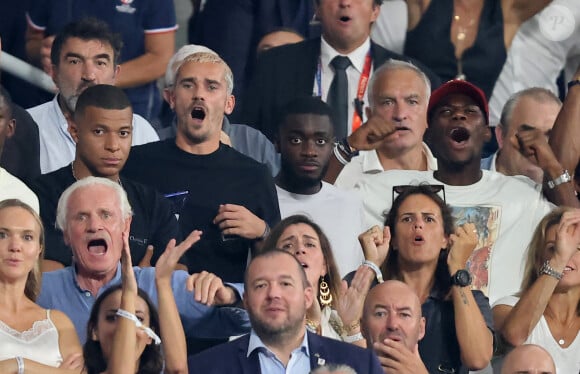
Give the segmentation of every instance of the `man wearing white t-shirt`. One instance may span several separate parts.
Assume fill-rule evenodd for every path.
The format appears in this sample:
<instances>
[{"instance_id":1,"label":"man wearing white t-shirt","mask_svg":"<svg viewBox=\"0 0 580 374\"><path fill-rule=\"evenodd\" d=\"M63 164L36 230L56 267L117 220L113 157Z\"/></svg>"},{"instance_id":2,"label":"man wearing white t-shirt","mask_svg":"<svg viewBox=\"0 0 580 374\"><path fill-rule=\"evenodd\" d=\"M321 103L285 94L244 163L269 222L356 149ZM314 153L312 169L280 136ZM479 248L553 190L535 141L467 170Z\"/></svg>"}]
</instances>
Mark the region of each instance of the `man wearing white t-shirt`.
<instances>
[{"instance_id":1,"label":"man wearing white t-shirt","mask_svg":"<svg viewBox=\"0 0 580 374\"><path fill-rule=\"evenodd\" d=\"M478 233L479 244L471 256L468 267L473 277L474 288L482 290L489 298L491 303L503 296L518 292L521 282L525 250L536 225L552 206L527 178L513 177L480 169L481 151L485 142L491 137L488 121L488 108L485 96L481 90L468 82L455 80L446 83L432 94L428 109L429 130L427 135L438 162L438 170L433 172L394 170L371 176L367 176L356 187L364 198L364 202L367 224L384 224L384 211L389 211L392 202L393 186L424 183L443 185L447 203L451 205L458 225L468 222L475 223Z\"/></svg>"},{"instance_id":2,"label":"man wearing white t-shirt","mask_svg":"<svg viewBox=\"0 0 580 374\"><path fill-rule=\"evenodd\" d=\"M321 227L329 239L341 276L357 269L364 259L363 253L357 238L364 231L363 222L362 202L353 192L340 190L332 185L322 181L332 153L334 136L331 108L318 98L308 96L294 99L285 107L279 126L276 145L281 155L281 169L276 179L276 187L278 196L281 218L296 214L305 214Z\"/></svg>"}]
</instances>

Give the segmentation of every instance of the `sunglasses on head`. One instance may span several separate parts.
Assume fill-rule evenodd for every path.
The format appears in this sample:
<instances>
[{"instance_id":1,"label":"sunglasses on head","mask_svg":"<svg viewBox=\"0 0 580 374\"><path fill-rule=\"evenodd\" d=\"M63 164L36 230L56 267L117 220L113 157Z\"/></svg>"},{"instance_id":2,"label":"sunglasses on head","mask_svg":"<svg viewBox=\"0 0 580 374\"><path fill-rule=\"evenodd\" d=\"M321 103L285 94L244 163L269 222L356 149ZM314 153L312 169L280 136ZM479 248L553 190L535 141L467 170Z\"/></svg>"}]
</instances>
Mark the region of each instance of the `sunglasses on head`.
<instances>
[{"instance_id":1,"label":"sunglasses on head","mask_svg":"<svg viewBox=\"0 0 580 374\"><path fill-rule=\"evenodd\" d=\"M419 185L399 185L393 186L392 191L392 202L396 199L396 197L412 188L422 187L427 188L433 193L438 194L441 192L440 196L446 204L445 190L444 185L440 184L421 184Z\"/></svg>"}]
</instances>

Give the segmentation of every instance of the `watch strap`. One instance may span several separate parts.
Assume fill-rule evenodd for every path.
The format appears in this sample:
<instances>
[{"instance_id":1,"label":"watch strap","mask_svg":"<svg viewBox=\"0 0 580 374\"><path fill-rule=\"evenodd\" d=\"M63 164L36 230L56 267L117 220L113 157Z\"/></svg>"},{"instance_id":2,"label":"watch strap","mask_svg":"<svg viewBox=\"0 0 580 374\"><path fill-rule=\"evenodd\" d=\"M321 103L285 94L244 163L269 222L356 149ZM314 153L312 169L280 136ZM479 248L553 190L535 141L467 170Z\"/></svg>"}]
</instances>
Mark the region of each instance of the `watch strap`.
<instances>
[{"instance_id":1,"label":"watch strap","mask_svg":"<svg viewBox=\"0 0 580 374\"><path fill-rule=\"evenodd\" d=\"M558 280L561 280L563 274L561 272L557 272L555 269L550 266L550 264L549 260L546 260L541 267L539 271L539 275L543 275L544 274L552 277Z\"/></svg>"},{"instance_id":2,"label":"watch strap","mask_svg":"<svg viewBox=\"0 0 580 374\"><path fill-rule=\"evenodd\" d=\"M461 287L465 287L471 285L472 281L472 277L468 270L466 269L461 269L451 276L451 283L452 285L456 285ZM467 276L467 282L465 283L460 281L459 275L461 274L466 274Z\"/></svg>"},{"instance_id":3,"label":"watch strap","mask_svg":"<svg viewBox=\"0 0 580 374\"><path fill-rule=\"evenodd\" d=\"M562 174L556 178L547 182L547 186L549 189L553 189L557 186L564 183L570 182L573 180L572 179L568 171L569 170L564 170Z\"/></svg>"}]
</instances>

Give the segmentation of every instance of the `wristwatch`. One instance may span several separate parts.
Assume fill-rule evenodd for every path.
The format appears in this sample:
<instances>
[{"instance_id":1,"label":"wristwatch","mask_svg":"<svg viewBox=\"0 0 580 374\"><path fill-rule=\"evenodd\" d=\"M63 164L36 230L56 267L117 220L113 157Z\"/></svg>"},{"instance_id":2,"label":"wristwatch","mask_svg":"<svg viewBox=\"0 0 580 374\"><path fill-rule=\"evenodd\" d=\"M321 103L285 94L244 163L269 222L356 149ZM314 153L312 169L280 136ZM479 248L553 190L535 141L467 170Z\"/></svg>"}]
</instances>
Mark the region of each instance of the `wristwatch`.
<instances>
[{"instance_id":1,"label":"wristwatch","mask_svg":"<svg viewBox=\"0 0 580 374\"><path fill-rule=\"evenodd\" d=\"M539 270L539 275L541 275L545 274L554 278L558 280L561 280L563 274L559 272L558 272L553 268L550 265L550 264L549 260L546 260L543 264L541 268Z\"/></svg>"},{"instance_id":2,"label":"wristwatch","mask_svg":"<svg viewBox=\"0 0 580 374\"><path fill-rule=\"evenodd\" d=\"M458 270L455 274L451 276L451 283L452 285L456 285L461 287L465 287L472 284L472 279L471 275L468 270L464 269L460 269L462 270Z\"/></svg>"},{"instance_id":3,"label":"wristwatch","mask_svg":"<svg viewBox=\"0 0 580 374\"><path fill-rule=\"evenodd\" d=\"M562 174L558 177L552 180L548 181L547 182L547 186L549 189L553 189L557 186L564 183L570 182L573 180L572 179L568 171L569 170L564 170Z\"/></svg>"}]
</instances>

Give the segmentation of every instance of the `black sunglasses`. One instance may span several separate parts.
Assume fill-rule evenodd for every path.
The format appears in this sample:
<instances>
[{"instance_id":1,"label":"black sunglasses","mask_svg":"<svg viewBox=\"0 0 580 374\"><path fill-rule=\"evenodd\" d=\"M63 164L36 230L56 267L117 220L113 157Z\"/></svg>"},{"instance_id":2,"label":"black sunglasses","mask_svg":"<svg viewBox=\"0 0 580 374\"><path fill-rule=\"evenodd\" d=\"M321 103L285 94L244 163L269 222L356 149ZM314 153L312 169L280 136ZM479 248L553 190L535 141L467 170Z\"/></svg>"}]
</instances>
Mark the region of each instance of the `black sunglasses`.
<instances>
[{"instance_id":1,"label":"black sunglasses","mask_svg":"<svg viewBox=\"0 0 580 374\"><path fill-rule=\"evenodd\" d=\"M392 191L392 202L394 202L395 198L399 195L403 193L411 188L424 187L428 188L432 193L439 194L441 191L442 193L440 196L446 204L445 190L444 185L440 184L421 184L419 185L399 185L393 186Z\"/></svg>"}]
</instances>

